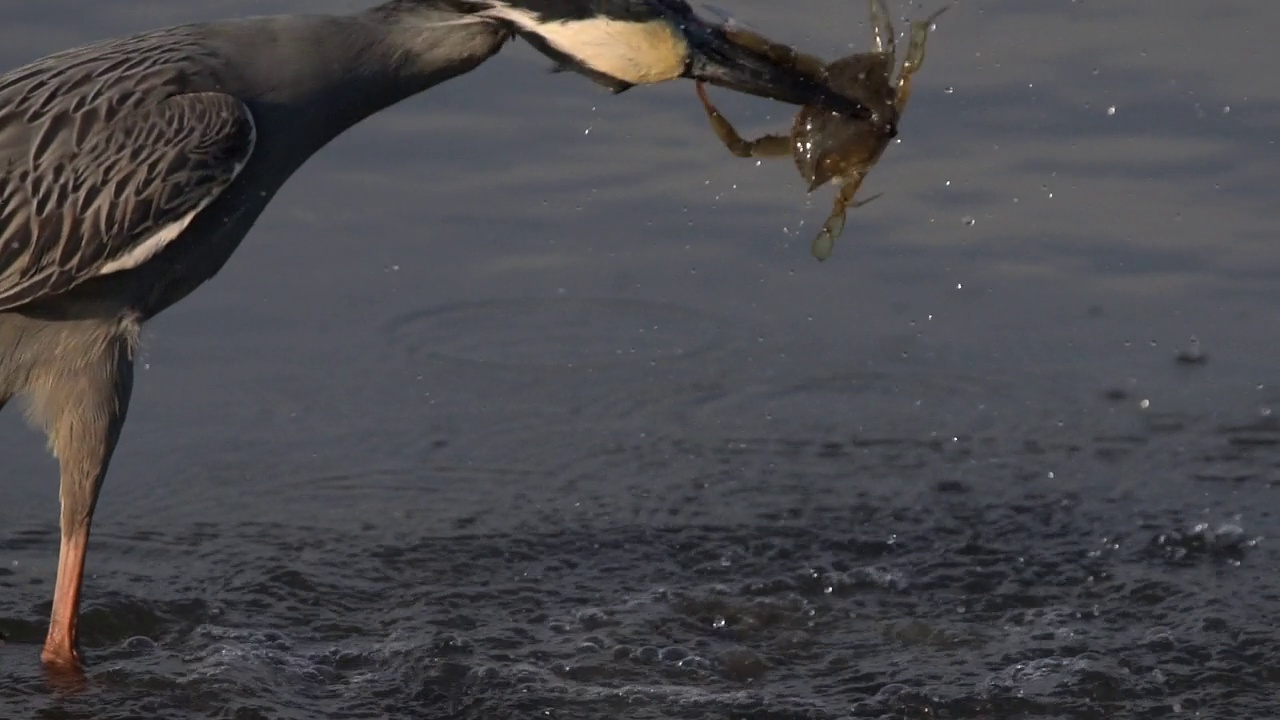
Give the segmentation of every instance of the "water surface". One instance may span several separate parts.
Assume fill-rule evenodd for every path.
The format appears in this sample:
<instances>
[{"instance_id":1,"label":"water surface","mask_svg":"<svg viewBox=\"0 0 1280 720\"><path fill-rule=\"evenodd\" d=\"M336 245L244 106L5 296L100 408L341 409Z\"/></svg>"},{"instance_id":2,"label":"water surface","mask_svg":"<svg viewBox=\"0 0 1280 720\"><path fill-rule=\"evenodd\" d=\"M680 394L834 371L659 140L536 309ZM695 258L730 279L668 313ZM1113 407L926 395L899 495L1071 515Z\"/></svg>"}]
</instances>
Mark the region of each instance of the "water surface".
<instances>
[{"instance_id":1,"label":"water surface","mask_svg":"<svg viewBox=\"0 0 1280 720\"><path fill-rule=\"evenodd\" d=\"M940 19L901 132L864 188L885 196L854 212L830 262L813 262L807 245L827 213L829 190L807 197L790 163L738 160L715 141L687 82L611 96L517 45L476 71L380 115L335 142L291 180L222 275L151 325L128 426L100 504L87 580L84 628L90 687L77 695L49 689L38 666L57 553L57 469L15 411L0 416L0 714L3 718L877 718L1267 717L1278 713L1276 486L1280 476L1277 212L1272 198L1280 93L1271 76L1280 8L1249 2L1028 3L963 0ZM362 2L38 1L0 9L0 62L5 68L78 43L170 23L255 13L354 9ZM862 2L720 3L741 19L831 58L867 46ZM747 133L784 130L787 108L715 91L716 102ZM893 2L896 17L934 9Z\"/></svg>"}]
</instances>

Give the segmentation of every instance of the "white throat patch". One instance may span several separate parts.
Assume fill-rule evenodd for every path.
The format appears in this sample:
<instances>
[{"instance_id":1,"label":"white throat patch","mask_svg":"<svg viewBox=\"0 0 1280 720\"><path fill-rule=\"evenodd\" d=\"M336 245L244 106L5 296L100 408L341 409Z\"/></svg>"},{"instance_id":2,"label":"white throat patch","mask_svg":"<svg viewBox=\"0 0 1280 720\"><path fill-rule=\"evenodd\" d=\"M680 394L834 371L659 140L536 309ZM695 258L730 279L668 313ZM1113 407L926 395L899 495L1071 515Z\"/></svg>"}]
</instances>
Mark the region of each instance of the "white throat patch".
<instances>
[{"instance_id":1,"label":"white throat patch","mask_svg":"<svg viewBox=\"0 0 1280 720\"><path fill-rule=\"evenodd\" d=\"M652 84L675 79L683 74L689 52L687 42L676 27L665 21L633 22L602 17L579 20L546 22L529 10L513 7L499 2L479 15L507 21L524 31L538 35L549 45L592 70L627 83L637 85Z\"/></svg>"}]
</instances>

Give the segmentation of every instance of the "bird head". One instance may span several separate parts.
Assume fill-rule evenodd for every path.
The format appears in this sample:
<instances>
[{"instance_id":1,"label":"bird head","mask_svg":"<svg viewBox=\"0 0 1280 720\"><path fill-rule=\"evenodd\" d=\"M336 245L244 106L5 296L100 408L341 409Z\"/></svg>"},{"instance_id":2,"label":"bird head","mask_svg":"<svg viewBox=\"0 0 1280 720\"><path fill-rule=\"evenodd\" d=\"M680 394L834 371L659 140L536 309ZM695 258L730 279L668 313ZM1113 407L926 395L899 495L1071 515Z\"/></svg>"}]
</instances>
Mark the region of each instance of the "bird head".
<instances>
[{"instance_id":1,"label":"bird head","mask_svg":"<svg viewBox=\"0 0 1280 720\"><path fill-rule=\"evenodd\" d=\"M510 24L515 32L555 62L558 69L576 71L617 92L639 85L659 83L680 78L691 78L739 92L798 105L816 106L858 118L869 114L862 105L830 89L822 80L809 76L735 40L724 26L699 17L684 0L458 0L470 12Z\"/></svg>"}]
</instances>

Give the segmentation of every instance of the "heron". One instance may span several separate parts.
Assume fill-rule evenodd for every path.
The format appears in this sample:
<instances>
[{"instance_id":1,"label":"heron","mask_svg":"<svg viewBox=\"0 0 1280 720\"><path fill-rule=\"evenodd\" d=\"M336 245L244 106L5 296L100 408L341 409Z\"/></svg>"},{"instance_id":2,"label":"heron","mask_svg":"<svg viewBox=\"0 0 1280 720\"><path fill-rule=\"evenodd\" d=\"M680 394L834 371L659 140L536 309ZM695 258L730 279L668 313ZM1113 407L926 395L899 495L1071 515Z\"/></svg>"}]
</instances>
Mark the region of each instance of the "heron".
<instances>
[{"instance_id":1,"label":"heron","mask_svg":"<svg viewBox=\"0 0 1280 720\"><path fill-rule=\"evenodd\" d=\"M49 626L40 659L48 669L81 670L77 625L86 555L95 506L128 413L140 332L145 323L190 294L222 269L278 190L310 157L343 132L375 113L479 66L516 37L524 38L563 69L576 71L616 92L684 77L794 104L822 104L850 114L864 111L816 80L735 42L723 26L700 19L679 0L392 0L355 12L232 19L164 28L59 52L0 75L0 409L13 398L24 399L31 424L44 431L60 470L60 549Z\"/></svg>"}]
</instances>

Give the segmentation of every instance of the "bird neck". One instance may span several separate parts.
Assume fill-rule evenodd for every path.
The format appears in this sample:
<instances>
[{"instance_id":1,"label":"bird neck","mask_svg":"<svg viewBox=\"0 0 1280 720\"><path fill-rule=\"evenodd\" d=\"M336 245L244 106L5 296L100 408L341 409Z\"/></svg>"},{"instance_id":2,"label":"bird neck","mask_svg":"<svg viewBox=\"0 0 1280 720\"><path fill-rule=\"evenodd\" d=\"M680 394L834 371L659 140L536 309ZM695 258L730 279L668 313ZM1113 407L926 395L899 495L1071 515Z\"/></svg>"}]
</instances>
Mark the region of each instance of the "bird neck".
<instances>
[{"instance_id":1,"label":"bird neck","mask_svg":"<svg viewBox=\"0 0 1280 720\"><path fill-rule=\"evenodd\" d=\"M467 73L498 52L511 37L510 32L496 22L451 11L458 4L452 0L391 0L354 16L367 30L367 38L349 64L369 95L365 108L371 114L454 77Z\"/></svg>"},{"instance_id":2,"label":"bird neck","mask_svg":"<svg viewBox=\"0 0 1280 720\"><path fill-rule=\"evenodd\" d=\"M270 151L291 152L299 162L344 131L384 109L447 80L465 74L498 52L511 35L496 23L438 9L449 0L398 0L352 15L283 16L275 18L227 23L222 39L230 56L258 57L257 82L246 84L239 96L254 108L260 132L276 136Z\"/></svg>"}]
</instances>

